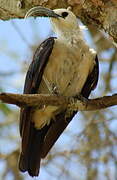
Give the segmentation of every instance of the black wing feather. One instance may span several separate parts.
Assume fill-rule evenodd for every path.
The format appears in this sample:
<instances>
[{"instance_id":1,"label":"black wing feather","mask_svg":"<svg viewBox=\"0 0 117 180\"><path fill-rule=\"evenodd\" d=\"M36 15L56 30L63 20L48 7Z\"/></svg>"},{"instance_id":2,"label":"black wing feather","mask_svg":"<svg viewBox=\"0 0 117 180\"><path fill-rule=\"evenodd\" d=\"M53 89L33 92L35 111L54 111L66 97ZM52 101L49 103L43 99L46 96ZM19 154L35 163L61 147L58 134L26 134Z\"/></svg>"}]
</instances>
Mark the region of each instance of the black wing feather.
<instances>
[{"instance_id":1,"label":"black wing feather","mask_svg":"<svg viewBox=\"0 0 117 180\"><path fill-rule=\"evenodd\" d=\"M22 139L22 151L20 156L19 165L19 169L23 172L28 171L31 176L37 176L39 172L40 162L40 154L41 150L40 148L42 145L44 137L49 127L50 126L45 126L44 128L40 130L36 130L34 127L33 123L31 121L31 108L22 108L20 114L20 132ZM39 86L40 85L44 69L48 61L50 55L53 48L54 42L54 37L51 37L44 41L37 49L34 55L33 61L32 62L27 73L25 82L24 91L25 94L33 94L38 92Z\"/></svg>"},{"instance_id":2,"label":"black wing feather","mask_svg":"<svg viewBox=\"0 0 117 180\"><path fill-rule=\"evenodd\" d=\"M99 76L99 64L97 54L95 58L95 63L94 67L92 71L89 75L86 81L86 83L85 83L81 93L84 97L88 98L89 94L90 96L91 91L95 89L96 88Z\"/></svg>"}]
</instances>

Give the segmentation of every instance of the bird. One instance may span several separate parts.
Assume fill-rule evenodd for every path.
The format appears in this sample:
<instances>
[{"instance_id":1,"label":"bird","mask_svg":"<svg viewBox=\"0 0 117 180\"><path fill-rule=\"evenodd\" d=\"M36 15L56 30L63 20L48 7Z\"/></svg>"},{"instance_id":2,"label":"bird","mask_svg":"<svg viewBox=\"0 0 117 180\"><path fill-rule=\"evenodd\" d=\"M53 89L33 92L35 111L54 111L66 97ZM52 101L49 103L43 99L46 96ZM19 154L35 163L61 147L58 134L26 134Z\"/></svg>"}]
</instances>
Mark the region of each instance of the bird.
<instances>
[{"instance_id":1,"label":"bird","mask_svg":"<svg viewBox=\"0 0 117 180\"><path fill-rule=\"evenodd\" d=\"M56 95L77 97L80 93L83 97L88 98L92 90L96 88L98 80L99 72L99 66L98 59L96 51L90 48L86 43L84 39L81 31L79 27L77 18L73 12L68 8L66 9L62 8L53 10L38 6L32 8L27 12L26 17L33 16L42 16L50 18L51 25L52 29L56 35L55 37L50 37L43 41L36 50L34 54L33 59L31 63L27 72L25 81L24 90L23 94L56 94ZM56 106L50 106L41 105L38 107L25 107L21 108L20 115L20 124L21 146L21 150L19 160L19 170L22 172L27 172L31 176L38 176L40 171L40 163L42 159L46 157L48 153L73 118L77 111L73 111L72 113L67 113L67 109L63 110Z\"/></svg>"}]
</instances>

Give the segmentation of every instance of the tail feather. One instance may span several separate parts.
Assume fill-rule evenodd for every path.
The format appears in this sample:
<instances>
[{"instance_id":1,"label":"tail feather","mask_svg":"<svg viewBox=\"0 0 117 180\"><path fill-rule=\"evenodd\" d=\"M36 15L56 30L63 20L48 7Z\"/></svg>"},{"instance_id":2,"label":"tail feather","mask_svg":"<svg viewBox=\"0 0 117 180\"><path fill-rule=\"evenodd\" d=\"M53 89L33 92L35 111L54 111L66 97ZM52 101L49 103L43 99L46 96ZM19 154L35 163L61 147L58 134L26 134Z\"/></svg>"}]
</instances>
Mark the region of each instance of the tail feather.
<instances>
[{"instance_id":1,"label":"tail feather","mask_svg":"<svg viewBox=\"0 0 117 180\"><path fill-rule=\"evenodd\" d=\"M28 130L25 128L26 129L28 133L28 137L27 138L27 133L22 131L22 151L20 155L19 163L19 167L20 171L24 172L28 171L29 175L33 177L34 176L38 176L40 168L40 164L41 158L44 158L50 150L61 134L67 126L71 120L75 113L75 111L69 118L65 119L65 112L63 112L56 116L56 121L54 122L49 123L51 124L45 126L41 129L39 130L35 129L34 125L30 120L30 125ZM28 117L29 119L29 116Z\"/></svg>"},{"instance_id":2,"label":"tail feather","mask_svg":"<svg viewBox=\"0 0 117 180\"><path fill-rule=\"evenodd\" d=\"M28 166L27 163L28 165L27 159L23 154L21 151L19 162L19 169L22 173L23 172L27 171Z\"/></svg>"},{"instance_id":3,"label":"tail feather","mask_svg":"<svg viewBox=\"0 0 117 180\"><path fill-rule=\"evenodd\" d=\"M20 171L24 172L27 171L28 171L29 175L33 177L34 176L38 176L40 167L41 154L41 150L45 135L47 133L49 126L46 126L40 130L36 130L34 127L33 123L31 123L30 130L30 134L28 140L28 144L26 148L27 149L22 150L19 161L19 167ZM23 139L22 142L23 144Z\"/></svg>"}]
</instances>

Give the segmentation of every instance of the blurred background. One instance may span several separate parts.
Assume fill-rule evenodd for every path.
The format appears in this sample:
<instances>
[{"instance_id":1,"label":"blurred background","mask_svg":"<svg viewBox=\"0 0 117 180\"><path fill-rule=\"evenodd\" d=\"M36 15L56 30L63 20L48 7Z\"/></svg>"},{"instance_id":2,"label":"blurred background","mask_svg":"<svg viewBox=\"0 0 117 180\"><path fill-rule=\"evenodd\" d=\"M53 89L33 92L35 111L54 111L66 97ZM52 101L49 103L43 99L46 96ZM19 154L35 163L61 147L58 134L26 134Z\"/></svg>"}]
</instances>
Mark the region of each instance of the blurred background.
<instances>
[{"instance_id":1,"label":"blurred background","mask_svg":"<svg viewBox=\"0 0 117 180\"><path fill-rule=\"evenodd\" d=\"M49 179L56 180L60 179L65 180L117 180L117 106L103 110L90 112L79 112L74 118L52 149L47 158L42 161L41 166L40 176L33 179L47 180ZM22 93L27 69L32 59L34 52L40 43L46 38L54 35L51 29L51 26L48 18L29 18L25 20L18 20L18 19L6 21L0 21L0 92ZM19 124L19 110L16 106L0 103L0 180L31 180L32 178L26 173L23 174L18 171L18 162L20 147ZM97 51L100 65L100 73L98 85L95 91L91 94L90 98L94 98L115 93L117 93L117 51L108 35L103 32L98 31L95 27L82 27L83 31L84 37L89 45ZM82 26L81 22L78 23Z\"/></svg>"}]
</instances>

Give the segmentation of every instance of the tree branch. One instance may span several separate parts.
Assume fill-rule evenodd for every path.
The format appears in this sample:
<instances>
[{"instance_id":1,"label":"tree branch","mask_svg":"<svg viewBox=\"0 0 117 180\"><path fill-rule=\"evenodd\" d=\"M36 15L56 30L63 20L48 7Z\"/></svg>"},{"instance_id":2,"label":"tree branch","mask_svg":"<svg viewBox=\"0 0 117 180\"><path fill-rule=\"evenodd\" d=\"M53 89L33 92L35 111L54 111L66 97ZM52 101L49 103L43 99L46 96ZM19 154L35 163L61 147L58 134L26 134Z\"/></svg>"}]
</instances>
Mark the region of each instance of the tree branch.
<instances>
[{"instance_id":1,"label":"tree branch","mask_svg":"<svg viewBox=\"0 0 117 180\"><path fill-rule=\"evenodd\" d=\"M73 111L90 111L103 109L112 106L117 105L117 94L113 94L112 96L106 96L94 99L87 99L80 95L79 95L76 97L68 97L52 95L42 94L19 94L5 93L1 93L0 96L0 100L5 103L14 104L20 107L36 106L45 105L49 105L58 106L63 110L67 108L68 108Z\"/></svg>"},{"instance_id":2,"label":"tree branch","mask_svg":"<svg viewBox=\"0 0 117 180\"><path fill-rule=\"evenodd\" d=\"M98 27L98 29L102 29L107 32L113 38L116 43L117 41L117 1L115 0L111 0L107 1L103 0L59 0L51 0L53 1L45 0L33 0L35 1L27 0L4 0L0 0L0 19L5 20L7 20L13 18L23 18L27 11L31 8L35 6L42 6L47 7L51 9L60 8L66 8L69 6L71 6L73 11L77 17L78 16L85 24L89 25L93 25Z\"/></svg>"}]
</instances>

